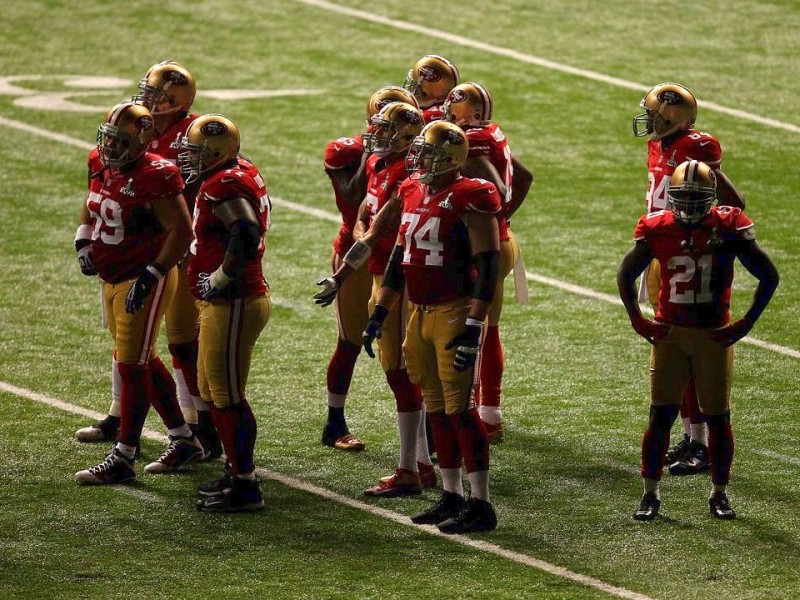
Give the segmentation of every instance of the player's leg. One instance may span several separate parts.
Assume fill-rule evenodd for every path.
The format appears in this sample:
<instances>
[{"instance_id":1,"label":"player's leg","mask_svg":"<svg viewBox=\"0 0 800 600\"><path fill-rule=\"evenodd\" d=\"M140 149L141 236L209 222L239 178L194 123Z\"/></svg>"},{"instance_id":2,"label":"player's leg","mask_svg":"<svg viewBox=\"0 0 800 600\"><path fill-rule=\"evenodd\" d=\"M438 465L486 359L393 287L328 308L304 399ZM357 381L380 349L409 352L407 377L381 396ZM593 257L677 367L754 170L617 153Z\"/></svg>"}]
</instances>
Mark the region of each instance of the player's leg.
<instances>
[{"instance_id":1,"label":"player's leg","mask_svg":"<svg viewBox=\"0 0 800 600\"><path fill-rule=\"evenodd\" d=\"M337 343L327 369L327 420L322 432L322 444L342 450L359 451L365 448L364 442L350 433L345 416L345 405L357 359L362 349L362 335L369 316L368 305L372 288L372 278L366 267L362 267L343 282L337 294L335 305L338 327ZM335 273L341 263L341 258L333 251L332 268Z\"/></svg>"},{"instance_id":2,"label":"player's leg","mask_svg":"<svg viewBox=\"0 0 800 600\"><path fill-rule=\"evenodd\" d=\"M255 343L269 319L271 306L269 294L216 303L200 302L200 326L199 369L202 393L209 394L211 416L220 436L228 461L229 471L220 481L211 483L221 488L219 494L208 495L209 484L200 487L199 492L206 497L198 501L197 509L210 512L237 512L257 510L265 507L255 472L254 450L257 434L257 424L246 396L245 390ZM231 485L225 490L224 481Z\"/></svg>"}]
</instances>

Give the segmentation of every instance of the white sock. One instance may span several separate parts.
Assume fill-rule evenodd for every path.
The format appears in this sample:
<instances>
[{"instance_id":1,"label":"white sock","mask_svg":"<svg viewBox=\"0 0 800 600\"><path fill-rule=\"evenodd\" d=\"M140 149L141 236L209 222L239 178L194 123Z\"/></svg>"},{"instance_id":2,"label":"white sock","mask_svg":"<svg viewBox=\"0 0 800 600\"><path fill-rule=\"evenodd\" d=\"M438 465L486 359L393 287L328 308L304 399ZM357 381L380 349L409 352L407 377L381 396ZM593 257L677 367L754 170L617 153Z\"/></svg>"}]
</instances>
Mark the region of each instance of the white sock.
<instances>
[{"instance_id":1,"label":"white sock","mask_svg":"<svg viewBox=\"0 0 800 600\"><path fill-rule=\"evenodd\" d=\"M482 405L478 407L478 412L481 420L490 425L498 425L502 420L502 413L500 407L486 406Z\"/></svg>"},{"instance_id":2,"label":"white sock","mask_svg":"<svg viewBox=\"0 0 800 600\"><path fill-rule=\"evenodd\" d=\"M397 412L397 420L399 433L400 449L399 467L417 472L417 439L423 414L421 410L410 412Z\"/></svg>"},{"instance_id":3,"label":"white sock","mask_svg":"<svg viewBox=\"0 0 800 600\"><path fill-rule=\"evenodd\" d=\"M472 498L475 498L489 502L489 497L488 478L489 472L488 470L482 470L469 473L467 475L470 485L470 494Z\"/></svg>"},{"instance_id":4,"label":"white sock","mask_svg":"<svg viewBox=\"0 0 800 600\"><path fill-rule=\"evenodd\" d=\"M448 492L456 493L462 496L464 495L463 488L461 467L458 468L450 469L439 468L442 480L443 489Z\"/></svg>"},{"instance_id":5,"label":"white sock","mask_svg":"<svg viewBox=\"0 0 800 600\"><path fill-rule=\"evenodd\" d=\"M698 423L694 424L691 424L691 428L690 439L700 443L704 446L708 447L708 432L707 427L705 423Z\"/></svg>"},{"instance_id":6,"label":"white sock","mask_svg":"<svg viewBox=\"0 0 800 600\"><path fill-rule=\"evenodd\" d=\"M209 411L208 404L199 396L192 395L191 398L196 410L199 412L205 412Z\"/></svg>"},{"instance_id":7,"label":"white sock","mask_svg":"<svg viewBox=\"0 0 800 600\"><path fill-rule=\"evenodd\" d=\"M189 424L197 425L198 421L197 412L193 399L191 395L182 369L174 367L174 377L176 385L177 397L180 408L185 420Z\"/></svg>"},{"instance_id":8,"label":"white sock","mask_svg":"<svg viewBox=\"0 0 800 600\"><path fill-rule=\"evenodd\" d=\"M329 407L340 408L344 408L346 400L346 395L340 394L335 394L329 391L327 393L327 404Z\"/></svg>"},{"instance_id":9,"label":"white sock","mask_svg":"<svg viewBox=\"0 0 800 600\"><path fill-rule=\"evenodd\" d=\"M115 448L124 456L130 460L133 460L135 456L136 447L124 444L120 442L116 442Z\"/></svg>"},{"instance_id":10,"label":"white sock","mask_svg":"<svg viewBox=\"0 0 800 600\"><path fill-rule=\"evenodd\" d=\"M249 480L254 481L256 478L255 471L250 471L252 472L241 474L236 474L235 477L236 479Z\"/></svg>"},{"instance_id":11,"label":"white sock","mask_svg":"<svg viewBox=\"0 0 800 600\"><path fill-rule=\"evenodd\" d=\"M656 497L660 499L659 481L651 479L645 478L643 479L644 485L644 493L650 492L654 493Z\"/></svg>"},{"instance_id":12,"label":"white sock","mask_svg":"<svg viewBox=\"0 0 800 600\"><path fill-rule=\"evenodd\" d=\"M121 376L119 372L118 361L112 357L111 383L112 393L112 401L109 409L108 414L117 418L121 417L121 406L122 384Z\"/></svg>"},{"instance_id":13,"label":"white sock","mask_svg":"<svg viewBox=\"0 0 800 600\"><path fill-rule=\"evenodd\" d=\"M428 444L425 421L426 421L424 408L423 408L416 439L416 462L427 465L432 465Z\"/></svg>"},{"instance_id":14,"label":"white sock","mask_svg":"<svg viewBox=\"0 0 800 600\"><path fill-rule=\"evenodd\" d=\"M684 434L690 437L691 437L691 422L689 417L681 417L682 424L684 432Z\"/></svg>"},{"instance_id":15,"label":"white sock","mask_svg":"<svg viewBox=\"0 0 800 600\"><path fill-rule=\"evenodd\" d=\"M188 424L184 423L182 426L170 429L168 431L169 436L174 437L181 437L190 438L192 435L191 429L190 429Z\"/></svg>"}]
</instances>

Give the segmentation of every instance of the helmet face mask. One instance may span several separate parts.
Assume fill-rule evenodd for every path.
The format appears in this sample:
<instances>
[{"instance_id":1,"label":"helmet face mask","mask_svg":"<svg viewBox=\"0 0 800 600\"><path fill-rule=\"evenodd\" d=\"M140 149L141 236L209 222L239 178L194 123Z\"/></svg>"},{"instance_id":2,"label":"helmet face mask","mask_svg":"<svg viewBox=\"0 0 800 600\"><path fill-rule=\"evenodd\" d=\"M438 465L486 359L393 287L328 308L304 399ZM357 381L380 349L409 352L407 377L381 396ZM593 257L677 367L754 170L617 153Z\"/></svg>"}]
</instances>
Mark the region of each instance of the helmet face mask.
<instances>
[{"instance_id":1,"label":"helmet face mask","mask_svg":"<svg viewBox=\"0 0 800 600\"><path fill-rule=\"evenodd\" d=\"M461 127L484 127L491 123L493 106L491 97L487 90L480 84L469 82L454 87L448 94L443 106L445 119Z\"/></svg>"},{"instance_id":2,"label":"helmet face mask","mask_svg":"<svg viewBox=\"0 0 800 600\"><path fill-rule=\"evenodd\" d=\"M189 112L196 94L196 86L194 78L183 66L174 61L164 61L153 66L140 81L138 85L141 94L134 96L133 101L142 104L148 108L154 116Z\"/></svg>"},{"instance_id":3,"label":"helmet face mask","mask_svg":"<svg viewBox=\"0 0 800 600\"><path fill-rule=\"evenodd\" d=\"M677 167L671 178L667 193L668 204L677 221L688 226L697 225L708 215L716 198L716 177L710 167L704 163L692 160L683 163Z\"/></svg>"},{"instance_id":4,"label":"helmet face mask","mask_svg":"<svg viewBox=\"0 0 800 600\"><path fill-rule=\"evenodd\" d=\"M678 131L689 129L693 126L696 119L697 109L697 102L691 91L684 86L676 83L662 83L650 89L640 103L644 112L633 117L633 132L636 137L643 137L647 136L652 140L660 140Z\"/></svg>"},{"instance_id":5,"label":"helmet face mask","mask_svg":"<svg viewBox=\"0 0 800 600\"><path fill-rule=\"evenodd\" d=\"M403 102L392 102L387 104L375 115L371 119L371 131L363 135L365 151L382 157L407 150L413 141L420 133L424 125L422 113L413 105Z\"/></svg>"},{"instance_id":6,"label":"helmet face mask","mask_svg":"<svg viewBox=\"0 0 800 600\"><path fill-rule=\"evenodd\" d=\"M97 137L97 147L99 156L104 165L111 168L120 168L136 161L144 155L153 137L154 125L152 117L148 109L141 105L128 102L119 104L109 112L104 123L99 126Z\"/></svg>"},{"instance_id":7,"label":"helmet face mask","mask_svg":"<svg viewBox=\"0 0 800 600\"><path fill-rule=\"evenodd\" d=\"M179 166L187 184L196 181L202 175L234 160L238 154L240 146L240 135L237 126L229 119L222 115L208 114L200 117L191 124L181 139L181 147L183 151L177 157Z\"/></svg>"},{"instance_id":8,"label":"helmet face mask","mask_svg":"<svg viewBox=\"0 0 800 600\"><path fill-rule=\"evenodd\" d=\"M445 58L437 55L428 55L421 58L407 74L403 87L412 93L417 100L420 108L425 108L444 101L449 91L459 83L459 72L455 65Z\"/></svg>"},{"instance_id":9,"label":"helmet face mask","mask_svg":"<svg viewBox=\"0 0 800 600\"><path fill-rule=\"evenodd\" d=\"M426 184L430 184L441 175L461 169L466 161L468 146L466 136L458 126L446 121L435 121L425 126L420 135L416 137L410 148L406 157L406 167L409 179L416 180Z\"/></svg>"}]
</instances>

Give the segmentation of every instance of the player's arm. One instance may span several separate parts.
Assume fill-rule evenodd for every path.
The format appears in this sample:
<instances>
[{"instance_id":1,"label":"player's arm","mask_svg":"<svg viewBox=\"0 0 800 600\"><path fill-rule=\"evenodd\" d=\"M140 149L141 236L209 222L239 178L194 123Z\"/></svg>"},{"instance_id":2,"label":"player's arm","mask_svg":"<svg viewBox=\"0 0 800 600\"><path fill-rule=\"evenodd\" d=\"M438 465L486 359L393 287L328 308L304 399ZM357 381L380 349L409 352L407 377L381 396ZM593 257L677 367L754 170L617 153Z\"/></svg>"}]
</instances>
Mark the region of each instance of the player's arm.
<instances>
[{"instance_id":1,"label":"player's arm","mask_svg":"<svg viewBox=\"0 0 800 600\"><path fill-rule=\"evenodd\" d=\"M368 208L367 202L365 197L362 197L362 200L359 206L356 219L353 230L353 239L356 240L361 239L369 227L369 222L370 214Z\"/></svg>"},{"instance_id":2,"label":"player's arm","mask_svg":"<svg viewBox=\"0 0 800 600\"><path fill-rule=\"evenodd\" d=\"M343 168L337 169L327 168L326 172L336 186L345 202L353 206L358 206L363 199L366 192L366 164L367 154L363 152L358 168L353 172L348 168Z\"/></svg>"},{"instance_id":3,"label":"player's arm","mask_svg":"<svg viewBox=\"0 0 800 600\"><path fill-rule=\"evenodd\" d=\"M717 193L718 201L720 205L737 207L745 210L745 200L743 196L735 187L730 178L718 168L713 170L716 177L717 185Z\"/></svg>"},{"instance_id":4,"label":"player's arm","mask_svg":"<svg viewBox=\"0 0 800 600\"><path fill-rule=\"evenodd\" d=\"M398 239L386 267L382 283L375 306L362 335L363 343L366 352L371 358L375 357L372 347L372 342L381 336L382 325L389 313L399 300L405 285L404 271L402 266L403 252L402 238L398 234Z\"/></svg>"},{"instance_id":5,"label":"player's arm","mask_svg":"<svg viewBox=\"0 0 800 600\"><path fill-rule=\"evenodd\" d=\"M726 346L730 346L747 335L761 315L770 301L779 283L779 274L771 260L759 246L754 239L743 242L737 252L737 256L745 268L759 281L750 307L743 317L711 332L710 338Z\"/></svg>"},{"instance_id":6,"label":"player's arm","mask_svg":"<svg viewBox=\"0 0 800 600\"><path fill-rule=\"evenodd\" d=\"M637 301L637 295L635 289L635 281L644 271L653 258L652 252L648 243L643 239L637 241L624 257L620 266L617 277L617 283L619 294L635 331L651 343L666 336L669 330L669 326L643 317Z\"/></svg>"},{"instance_id":7,"label":"player's arm","mask_svg":"<svg viewBox=\"0 0 800 600\"><path fill-rule=\"evenodd\" d=\"M513 170L511 202L504 208L505 214L508 219L517 211L524 201L533 183L534 179L533 173L520 161L516 157L512 157Z\"/></svg>"},{"instance_id":8,"label":"player's arm","mask_svg":"<svg viewBox=\"0 0 800 600\"><path fill-rule=\"evenodd\" d=\"M75 248L77 253L78 260L81 271L84 275L91 276L97 275L97 271L94 266L92 260L92 246L93 228L91 224L91 219L86 202L88 199L88 193L79 213L79 222L74 241Z\"/></svg>"}]
</instances>

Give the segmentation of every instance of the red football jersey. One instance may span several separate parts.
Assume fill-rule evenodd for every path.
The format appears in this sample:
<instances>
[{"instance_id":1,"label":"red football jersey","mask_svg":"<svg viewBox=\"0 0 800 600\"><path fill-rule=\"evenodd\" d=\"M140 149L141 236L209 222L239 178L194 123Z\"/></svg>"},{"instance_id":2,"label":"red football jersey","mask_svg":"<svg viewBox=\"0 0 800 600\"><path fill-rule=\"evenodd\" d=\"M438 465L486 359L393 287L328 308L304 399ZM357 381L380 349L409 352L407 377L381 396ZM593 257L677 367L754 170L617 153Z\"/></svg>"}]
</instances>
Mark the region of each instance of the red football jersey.
<instances>
[{"instance_id":1,"label":"red football jersey","mask_svg":"<svg viewBox=\"0 0 800 600\"><path fill-rule=\"evenodd\" d=\"M715 206L700 224L689 229L677 222L672 211L657 211L644 216L639 220L634 235L635 240L645 240L660 264L661 276L658 306L655 319L671 324L688 327L708 328L721 326L729 321L729 310L735 255L730 253L713 252L713 240L754 239L753 223L738 207Z\"/></svg>"},{"instance_id":2,"label":"red football jersey","mask_svg":"<svg viewBox=\"0 0 800 600\"><path fill-rule=\"evenodd\" d=\"M721 148L717 138L707 133L691 129L679 133L669 141L669 145L664 146L663 140L648 140L648 187L646 197L646 211L651 212L667 209L667 190L670 178L676 167L686 160L697 160L707 163L713 170L721 167Z\"/></svg>"},{"instance_id":3,"label":"red football jersey","mask_svg":"<svg viewBox=\"0 0 800 600\"><path fill-rule=\"evenodd\" d=\"M367 185L366 202L370 217L369 225L371 227L379 211L393 195L402 181L407 177L404 156L394 156L383 158L372 155L367 159ZM387 233L375 246L370 257L368 267L370 273L374 275L381 275L384 271L397 238L397 229Z\"/></svg>"},{"instance_id":4,"label":"red football jersey","mask_svg":"<svg viewBox=\"0 0 800 600\"><path fill-rule=\"evenodd\" d=\"M444 104L438 104L432 105L422 110L423 114L423 119L426 124L439 120L443 120L445 116L443 105Z\"/></svg>"},{"instance_id":5,"label":"red football jersey","mask_svg":"<svg viewBox=\"0 0 800 600\"><path fill-rule=\"evenodd\" d=\"M193 121L201 115L195 114L189 114L182 119L178 121L152 140L148 149L152 152L159 155L163 158L177 164L177 155L182 152L180 145L181 138ZM183 193L190 215L193 211L195 198L199 184L196 183L185 186Z\"/></svg>"},{"instance_id":6,"label":"red football jersey","mask_svg":"<svg viewBox=\"0 0 800 600\"><path fill-rule=\"evenodd\" d=\"M265 182L257 168L240 156L236 167L218 171L202 183L198 191L193 220L193 226L195 238L190 247L191 256L187 271L189 282L195 297L200 298L197 288L199 273L212 273L223 263L229 237L226 227L213 213L213 207L236 198L242 198L248 201L257 216L261 237L256 256L246 261L242 276L231 285L230 297L243 297L265 293L267 289L263 274L262 263L265 247L264 236L269 227L271 204Z\"/></svg>"},{"instance_id":7,"label":"red football jersey","mask_svg":"<svg viewBox=\"0 0 800 600\"><path fill-rule=\"evenodd\" d=\"M350 176L354 175L360 164L364 149L362 135L351 137L341 137L327 144L324 157L324 166L326 171L345 169ZM342 257L353 244L353 229L358 213L358 206L353 206L345 201L335 181L332 177L331 182L334 192L336 205L342 217L342 224L336 237L333 242L335 251Z\"/></svg>"},{"instance_id":8,"label":"red football jersey","mask_svg":"<svg viewBox=\"0 0 800 600\"><path fill-rule=\"evenodd\" d=\"M471 127L464 130L469 142L468 158L486 156L498 172L506 188L506 193L502 198L503 206L507 206L511 201L512 195L513 165L507 139L498 125L492 123L484 127ZM509 237L508 231L509 225L505 216L500 212L498 219L501 241L507 241Z\"/></svg>"},{"instance_id":9,"label":"red football jersey","mask_svg":"<svg viewBox=\"0 0 800 600\"><path fill-rule=\"evenodd\" d=\"M448 187L432 195L427 185L408 179L401 184L398 193L403 203L401 223L399 232L404 246L403 265L409 298L415 304L436 304L450 301L470 295L472 282L471 269L471 252L466 225L461 217L471 211L494 214L501 210L501 201L494 184L482 180L461 177Z\"/></svg>"},{"instance_id":10,"label":"red football jersey","mask_svg":"<svg viewBox=\"0 0 800 600\"><path fill-rule=\"evenodd\" d=\"M174 164L148 151L130 170L105 169L95 148L88 157L89 176L89 193L86 202L93 228L92 240L92 261L101 279L108 282L115 283L137 277L144 267L156 258L162 247L165 235L160 224L153 213L151 201L158 198L179 196L184 186L178 169Z\"/></svg>"}]
</instances>

